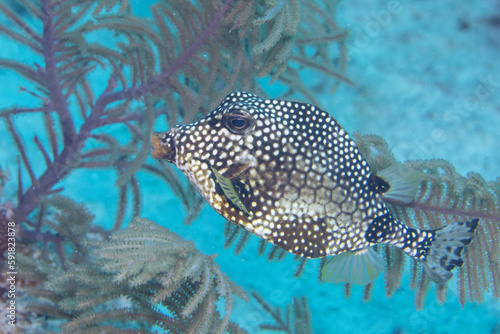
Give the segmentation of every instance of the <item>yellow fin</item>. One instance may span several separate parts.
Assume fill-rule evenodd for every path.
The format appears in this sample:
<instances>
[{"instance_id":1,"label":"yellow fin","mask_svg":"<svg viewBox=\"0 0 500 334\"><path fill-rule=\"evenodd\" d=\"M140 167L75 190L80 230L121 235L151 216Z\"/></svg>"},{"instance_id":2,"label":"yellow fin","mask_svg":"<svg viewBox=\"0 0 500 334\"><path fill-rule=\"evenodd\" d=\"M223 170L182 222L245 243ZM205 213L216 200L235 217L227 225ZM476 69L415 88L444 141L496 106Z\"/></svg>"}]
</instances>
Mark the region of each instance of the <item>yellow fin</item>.
<instances>
[{"instance_id":1,"label":"yellow fin","mask_svg":"<svg viewBox=\"0 0 500 334\"><path fill-rule=\"evenodd\" d=\"M321 278L323 281L335 284L342 283L347 283L361 285L365 285L373 281L378 277L380 272L384 269L384 261L376 251L371 246L357 251L347 251L333 257L326 262L321 271Z\"/></svg>"},{"instance_id":2,"label":"yellow fin","mask_svg":"<svg viewBox=\"0 0 500 334\"><path fill-rule=\"evenodd\" d=\"M229 201L240 210L244 212L246 215L250 215L250 214L242 202L240 197L238 193L234 187L232 181L224 176L211 166L209 166L221 188L224 194Z\"/></svg>"},{"instance_id":3,"label":"yellow fin","mask_svg":"<svg viewBox=\"0 0 500 334\"><path fill-rule=\"evenodd\" d=\"M416 171L408 167L401 163L398 163L387 168L376 174L390 185L390 189L385 193L383 194L383 198L388 198L400 201L405 203L409 203L413 201L421 182L424 177L424 174Z\"/></svg>"}]
</instances>

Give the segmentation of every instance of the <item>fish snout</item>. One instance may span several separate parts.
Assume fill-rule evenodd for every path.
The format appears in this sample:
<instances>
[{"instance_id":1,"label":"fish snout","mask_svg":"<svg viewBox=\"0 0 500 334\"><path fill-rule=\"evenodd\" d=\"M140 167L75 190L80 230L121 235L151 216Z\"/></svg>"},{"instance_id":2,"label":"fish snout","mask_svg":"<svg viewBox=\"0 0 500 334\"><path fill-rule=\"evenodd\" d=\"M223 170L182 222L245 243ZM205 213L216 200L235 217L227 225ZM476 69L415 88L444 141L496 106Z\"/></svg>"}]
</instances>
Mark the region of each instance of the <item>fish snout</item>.
<instances>
[{"instance_id":1,"label":"fish snout","mask_svg":"<svg viewBox=\"0 0 500 334\"><path fill-rule=\"evenodd\" d=\"M175 160L175 156L176 152L174 139L175 129L164 132L153 132L151 136L151 142L153 148L151 154L153 158L158 159L163 159L169 162L173 163Z\"/></svg>"}]
</instances>

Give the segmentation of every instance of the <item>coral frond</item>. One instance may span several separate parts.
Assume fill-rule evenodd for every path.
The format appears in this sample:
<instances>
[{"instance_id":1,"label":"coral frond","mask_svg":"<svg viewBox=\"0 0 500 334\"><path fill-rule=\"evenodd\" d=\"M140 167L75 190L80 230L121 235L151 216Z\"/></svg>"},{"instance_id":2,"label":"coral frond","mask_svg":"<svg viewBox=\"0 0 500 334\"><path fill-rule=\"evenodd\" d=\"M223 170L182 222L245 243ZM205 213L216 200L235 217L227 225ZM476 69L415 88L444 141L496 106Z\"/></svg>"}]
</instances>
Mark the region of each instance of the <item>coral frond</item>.
<instances>
[{"instance_id":1,"label":"coral frond","mask_svg":"<svg viewBox=\"0 0 500 334\"><path fill-rule=\"evenodd\" d=\"M467 302L482 302L486 292L492 292L494 299L500 299L500 249L498 242L500 231L500 199L499 194L500 180L486 182L478 173L470 173L465 177L457 173L452 164L443 160L428 160L424 161L409 161L404 163L410 168L423 174L424 178L413 202L405 203L390 199L384 200L389 204L392 214L404 224L421 229L435 229L451 223L479 218L479 224L474 242L466 249L463 255L464 264L456 275L460 277L458 281L459 300L462 306ZM364 136L356 135L356 141L360 149L375 172L382 170L396 163L392 153L384 140L376 136ZM401 251L393 247L385 249L387 262L386 291L390 296L399 285L403 265ZM426 294L430 286L430 279L419 269L413 269L412 274L412 286L416 291L416 307L421 309ZM438 298L443 302L444 295L438 288Z\"/></svg>"},{"instance_id":2,"label":"coral frond","mask_svg":"<svg viewBox=\"0 0 500 334\"><path fill-rule=\"evenodd\" d=\"M284 317L281 311L278 307L274 307L266 302L262 296L256 292L253 292L252 295L266 312L272 317L275 322L274 324L261 324L259 327L264 330L268 330L277 332L281 332L289 334L311 334L313 333L311 312L309 306L308 301L306 297L293 297L291 306L287 305L286 310L286 314Z\"/></svg>"},{"instance_id":3,"label":"coral frond","mask_svg":"<svg viewBox=\"0 0 500 334\"><path fill-rule=\"evenodd\" d=\"M247 299L245 292L222 273L211 257L205 256L198 252L192 242L185 241L167 229L145 219L135 219L126 229L115 232L108 240L80 242L88 237L88 228L82 237L83 226L89 226L92 215L82 206L60 196L54 196L47 205L57 210L50 226L61 232L60 226L69 220L80 227L65 230L65 246L62 251L69 252L67 270L48 264L51 260L18 255L24 278L38 283L31 291L31 295L44 301L32 303L31 310L40 314L49 315L65 320L63 327L66 331L80 330L101 332L113 321L116 330L134 329L138 321L145 329L156 325L175 333L224 333L228 332L246 333L238 326L232 323L229 317L234 305L233 296ZM225 307L222 315L216 304L218 300L224 300ZM79 249L80 257L69 256L75 247Z\"/></svg>"}]
</instances>

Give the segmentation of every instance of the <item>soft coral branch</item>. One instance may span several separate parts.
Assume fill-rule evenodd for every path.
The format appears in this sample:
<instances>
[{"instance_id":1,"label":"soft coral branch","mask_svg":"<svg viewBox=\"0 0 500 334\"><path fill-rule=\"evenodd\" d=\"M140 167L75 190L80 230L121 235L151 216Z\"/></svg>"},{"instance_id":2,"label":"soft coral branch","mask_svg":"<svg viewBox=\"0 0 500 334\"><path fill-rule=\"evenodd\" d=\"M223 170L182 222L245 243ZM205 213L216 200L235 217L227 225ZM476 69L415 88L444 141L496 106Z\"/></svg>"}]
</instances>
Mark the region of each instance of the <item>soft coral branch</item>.
<instances>
[{"instance_id":1,"label":"soft coral branch","mask_svg":"<svg viewBox=\"0 0 500 334\"><path fill-rule=\"evenodd\" d=\"M205 47L208 41L213 38L223 22L224 16L231 7L232 0L225 0L217 13L206 27L200 31L202 31L198 38L190 45L166 68L156 75L148 79L143 83L134 87L110 93L103 93L97 100L94 108L97 113L101 112L109 104L120 100L129 99L136 99L141 97L145 94L169 83L168 79L182 68L187 65L192 58Z\"/></svg>"},{"instance_id":2,"label":"soft coral branch","mask_svg":"<svg viewBox=\"0 0 500 334\"><path fill-rule=\"evenodd\" d=\"M81 151L94 129L116 122L116 118L108 119L105 115L105 111L109 104L134 98L139 98L163 85L173 75L189 63L197 53L204 49L209 40L214 37L223 23L224 16L230 8L232 0L226 0L206 27L202 28L198 37L166 68L140 85L111 93L109 89L105 90L92 106L90 114L85 120L77 134L75 124L63 93L60 81L61 77L57 67L56 54L56 38L54 30L53 4L51 0L42 0L43 39L42 43L43 49L42 53L45 61L45 68L39 70L43 75L45 83L50 95L50 105L58 114L64 138L64 148L53 160L46 170L23 195L18 206L14 211L17 220L22 221L35 209L41 197L50 193L53 186L69 174L72 169L79 167L82 156ZM117 121L130 120L137 120L141 118L140 113L133 116L128 115L119 117Z\"/></svg>"},{"instance_id":3,"label":"soft coral branch","mask_svg":"<svg viewBox=\"0 0 500 334\"><path fill-rule=\"evenodd\" d=\"M8 128L13 137L15 143L21 156L21 158L27 170L33 185L36 186L37 182L37 180L34 172L30 162L27 155L26 150L22 142L21 138L17 132L9 116L6 117L6 123L7 121Z\"/></svg>"},{"instance_id":4,"label":"soft coral branch","mask_svg":"<svg viewBox=\"0 0 500 334\"><path fill-rule=\"evenodd\" d=\"M43 76L45 80L45 85L49 92L52 107L59 115L62 127L64 145L71 145L76 133L75 125L62 90L60 82L60 75L57 67L56 54L56 36L54 32L54 24L53 5L51 0L42 0L42 8L41 17L43 26L42 53L45 63L45 67L43 70Z\"/></svg>"}]
</instances>

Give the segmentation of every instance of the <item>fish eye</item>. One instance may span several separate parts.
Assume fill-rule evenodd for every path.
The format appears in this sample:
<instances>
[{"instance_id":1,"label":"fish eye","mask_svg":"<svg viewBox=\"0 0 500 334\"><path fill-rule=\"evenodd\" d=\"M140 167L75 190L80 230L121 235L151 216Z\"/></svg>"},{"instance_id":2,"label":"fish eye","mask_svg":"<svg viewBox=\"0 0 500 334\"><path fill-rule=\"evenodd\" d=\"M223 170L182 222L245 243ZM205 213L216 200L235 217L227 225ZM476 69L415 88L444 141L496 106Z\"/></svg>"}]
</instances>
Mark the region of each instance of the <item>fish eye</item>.
<instances>
[{"instance_id":1,"label":"fish eye","mask_svg":"<svg viewBox=\"0 0 500 334\"><path fill-rule=\"evenodd\" d=\"M246 126L247 122L247 120L243 119L238 119L236 118L231 120L231 124L232 124L234 128L238 129L242 129Z\"/></svg>"},{"instance_id":2,"label":"fish eye","mask_svg":"<svg viewBox=\"0 0 500 334\"><path fill-rule=\"evenodd\" d=\"M233 109L223 117L223 121L228 130L236 134L247 134L252 130L255 123L252 117L245 112L238 110Z\"/></svg>"}]
</instances>

